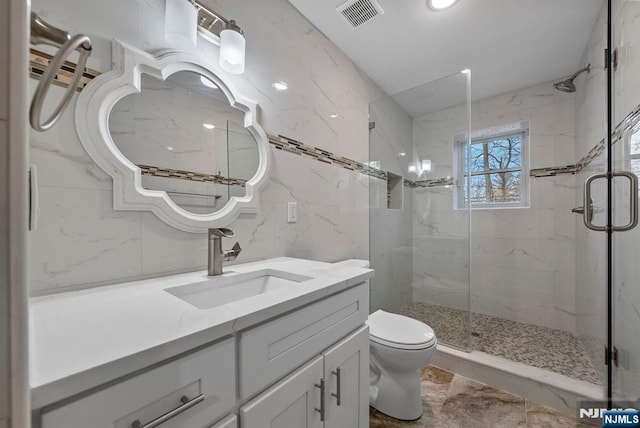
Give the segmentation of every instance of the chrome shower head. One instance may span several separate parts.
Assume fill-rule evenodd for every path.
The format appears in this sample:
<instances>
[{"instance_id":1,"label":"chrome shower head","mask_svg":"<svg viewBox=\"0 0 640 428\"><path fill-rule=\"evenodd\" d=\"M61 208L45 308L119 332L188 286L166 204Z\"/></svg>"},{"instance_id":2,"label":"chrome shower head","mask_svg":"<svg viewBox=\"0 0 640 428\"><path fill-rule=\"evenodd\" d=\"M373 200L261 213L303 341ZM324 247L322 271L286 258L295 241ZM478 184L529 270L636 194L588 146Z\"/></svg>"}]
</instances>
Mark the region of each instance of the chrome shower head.
<instances>
[{"instance_id":1,"label":"chrome shower head","mask_svg":"<svg viewBox=\"0 0 640 428\"><path fill-rule=\"evenodd\" d=\"M554 84L553 86L558 90L564 92L571 93L576 91L576 89L575 84L574 84L572 79L568 79L563 81L555 83Z\"/></svg>"},{"instance_id":2,"label":"chrome shower head","mask_svg":"<svg viewBox=\"0 0 640 428\"><path fill-rule=\"evenodd\" d=\"M585 71L589 73L591 65L589 63L587 66L579 70L575 73L569 78L563 81L555 83L553 86L558 90L563 92L572 93L576 91L576 87L574 81L577 76Z\"/></svg>"}]
</instances>

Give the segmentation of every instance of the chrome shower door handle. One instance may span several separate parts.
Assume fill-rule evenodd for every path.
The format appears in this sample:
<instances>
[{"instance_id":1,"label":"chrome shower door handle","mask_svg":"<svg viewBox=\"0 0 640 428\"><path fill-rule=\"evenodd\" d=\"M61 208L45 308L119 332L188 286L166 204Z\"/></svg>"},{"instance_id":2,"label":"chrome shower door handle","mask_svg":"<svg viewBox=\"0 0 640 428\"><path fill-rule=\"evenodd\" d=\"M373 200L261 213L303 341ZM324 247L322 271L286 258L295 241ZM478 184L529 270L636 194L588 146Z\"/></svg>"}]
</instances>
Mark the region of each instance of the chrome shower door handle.
<instances>
[{"instance_id":1,"label":"chrome shower door handle","mask_svg":"<svg viewBox=\"0 0 640 428\"><path fill-rule=\"evenodd\" d=\"M583 213L583 220L586 227L591 230L604 232L608 230L606 226L600 226L593 224L593 204L591 194L591 186L593 182L598 179L607 178L607 174L594 174L587 178L584 184L584 197L583 202L584 206Z\"/></svg>"},{"instance_id":2,"label":"chrome shower door handle","mask_svg":"<svg viewBox=\"0 0 640 428\"><path fill-rule=\"evenodd\" d=\"M619 232L631 230L636 227L638 223L638 178L634 173L626 171L611 172L611 178L619 177L623 177L628 179L630 183L630 203L629 222L622 226L612 226L610 230ZM599 226L592 223L594 209L591 194L591 185L595 180L608 178L608 174L596 174L587 178L584 185L584 207L583 216L585 226L591 230L605 232L607 231L607 226Z\"/></svg>"},{"instance_id":3,"label":"chrome shower door handle","mask_svg":"<svg viewBox=\"0 0 640 428\"><path fill-rule=\"evenodd\" d=\"M630 202L629 221L626 225L620 226L613 226L611 230L621 232L628 231L636 227L638 223L638 177L634 173L626 171L612 172L613 177L623 177L628 179L630 183Z\"/></svg>"}]
</instances>

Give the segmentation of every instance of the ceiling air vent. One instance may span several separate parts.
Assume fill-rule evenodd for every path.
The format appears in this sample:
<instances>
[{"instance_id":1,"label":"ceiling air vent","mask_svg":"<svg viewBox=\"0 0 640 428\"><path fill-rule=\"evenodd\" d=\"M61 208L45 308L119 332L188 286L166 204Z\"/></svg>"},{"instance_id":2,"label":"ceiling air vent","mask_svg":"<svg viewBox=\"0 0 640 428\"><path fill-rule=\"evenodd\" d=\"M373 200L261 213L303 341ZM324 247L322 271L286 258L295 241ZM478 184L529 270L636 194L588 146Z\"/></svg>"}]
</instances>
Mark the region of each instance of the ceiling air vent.
<instances>
[{"instance_id":1,"label":"ceiling air vent","mask_svg":"<svg viewBox=\"0 0 640 428\"><path fill-rule=\"evenodd\" d=\"M350 0L338 7L336 10L354 29L357 28L379 16L385 13L384 11L376 0Z\"/></svg>"}]
</instances>

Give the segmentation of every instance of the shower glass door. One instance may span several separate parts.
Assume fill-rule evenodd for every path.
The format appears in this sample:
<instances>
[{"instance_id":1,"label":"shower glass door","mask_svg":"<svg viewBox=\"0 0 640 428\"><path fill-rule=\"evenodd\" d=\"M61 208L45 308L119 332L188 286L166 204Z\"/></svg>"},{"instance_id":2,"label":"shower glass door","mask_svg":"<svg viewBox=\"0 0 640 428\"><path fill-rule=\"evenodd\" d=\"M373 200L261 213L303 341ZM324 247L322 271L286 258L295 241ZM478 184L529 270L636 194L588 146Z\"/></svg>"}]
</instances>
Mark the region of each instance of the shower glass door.
<instances>
[{"instance_id":1,"label":"shower glass door","mask_svg":"<svg viewBox=\"0 0 640 428\"><path fill-rule=\"evenodd\" d=\"M640 173L640 78L640 22L637 18L640 14L640 1L613 1L611 18L613 30L612 47L614 54L614 66L612 70L612 127L611 170L614 174L611 184L611 212L612 224L616 227L630 225L626 231L613 231L610 257L611 273L609 285L611 289L611 343L612 349L610 366L611 370L611 397L616 401L638 400L640 396L640 226L633 227L637 217L637 204L638 190L635 180Z\"/></svg>"},{"instance_id":2,"label":"shower glass door","mask_svg":"<svg viewBox=\"0 0 640 428\"><path fill-rule=\"evenodd\" d=\"M470 121L470 72L460 72L370 104L370 166L374 168L370 181L370 261L377 274L371 281L371 311L380 309L405 315L424 322L433 328L440 343L468 350L470 346L470 248L471 212L466 202L469 177L465 172Z\"/></svg>"}]
</instances>

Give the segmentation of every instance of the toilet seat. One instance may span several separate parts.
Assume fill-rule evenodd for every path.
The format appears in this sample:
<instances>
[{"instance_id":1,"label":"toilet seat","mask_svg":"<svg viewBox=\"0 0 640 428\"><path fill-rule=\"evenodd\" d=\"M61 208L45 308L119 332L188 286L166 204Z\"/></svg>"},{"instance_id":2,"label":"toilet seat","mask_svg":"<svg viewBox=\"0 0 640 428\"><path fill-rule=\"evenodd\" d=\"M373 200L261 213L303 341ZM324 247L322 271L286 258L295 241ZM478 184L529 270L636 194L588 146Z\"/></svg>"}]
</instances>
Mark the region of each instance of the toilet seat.
<instances>
[{"instance_id":1,"label":"toilet seat","mask_svg":"<svg viewBox=\"0 0 640 428\"><path fill-rule=\"evenodd\" d=\"M370 341L392 348L410 350L417 350L429 348L436 344L436 337L434 331L426 324L411 318L378 310L369 316L367 323L370 329Z\"/></svg>"}]
</instances>

